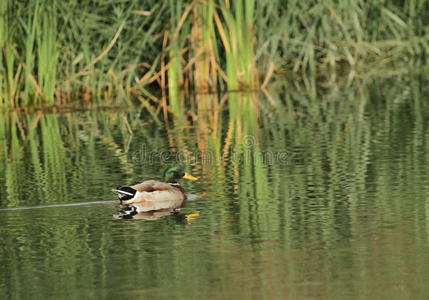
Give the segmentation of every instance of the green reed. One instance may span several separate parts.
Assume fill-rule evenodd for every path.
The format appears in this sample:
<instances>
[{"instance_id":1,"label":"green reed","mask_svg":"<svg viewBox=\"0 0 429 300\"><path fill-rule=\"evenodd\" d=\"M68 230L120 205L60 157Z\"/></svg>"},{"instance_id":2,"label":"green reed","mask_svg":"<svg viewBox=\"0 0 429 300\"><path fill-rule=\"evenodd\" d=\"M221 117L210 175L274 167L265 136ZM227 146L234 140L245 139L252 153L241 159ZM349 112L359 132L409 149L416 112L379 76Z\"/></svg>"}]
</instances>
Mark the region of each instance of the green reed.
<instances>
[{"instance_id":1,"label":"green reed","mask_svg":"<svg viewBox=\"0 0 429 300\"><path fill-rule=\"evenodd\" d=\"M38 13L42 19L36 31L38 50L39 50L37 63L38 63L37 69L38 73L37 72L38 83L43 94L44 100L49 104L54 104L54 96L56 84L57 61L59 55L57 47L58 47L56 35L57 33L57 9L54 1L52 4L43 8L37 8L44 10Z\"/></svg>"},{"instance_id":2,"label":"green reed","mask_svg":"<svg viewBox=\"0 0 429 300\"><path fill-rule=\"evenodd\" d=\"M143 8L138 1L116 2L105 3L95 6L88 2L80 4L72 2L59 2L48 0L41 0L28 3L8 0L1 3L0 10L0 42L2 55L0 57L0 103L10 106L45 105L69 103L79 99L83 102L97 102L102 104L106 98L106 104L122 103L129 104L131 90L145 90L145 83L141 80L159 56L160 42L158 35L165 23L159 18L166 11L166 5L155 1L147 1Z\"/></svg>"},{"instance_id":3,"label":"green reed","mask_svg":"<svg viewBox=\"0 0 429 300\"><path fill-rule=\"evenodd\" d=\"M182 89L204 93L212 91L218 91L221 87L231 90L254 89L258 84L254 52L255 42L252 25L253 13L255 5L254 1L234 1L232 6L228 1L217 1L211 0L206 2L195 1L187 6L177 3L173 9L172 18L172 26L169 36L168 86L170 95L169 103L174 111L177 111L178 95L178 90Z\"/></svg>"},{"instance_id":4,"label":"green reed","mask_svg":"<svg viewBox=\"0 0 429 300\"><path fill-rule=\"evenodd\" d=\"M290 1L286 3L279 1L272 1L266 4L266 13L257 10L256 24L258 40L265 41L264 47L277 59L284 62L285 71L292 70L296 71L301 70L314 72L321 68L331 68L336 69L348 66L352 68L363 68L365 64L386 63L419 57L422 53L426 53L428 49L428 10L426 1L398 1L394 2L374 1L370 3L363 1L326 1ZM271 32L271 37L267 37L264 31L274 27L278 29Z\"/></svg>"},{"instance_id":5,"label":"green reed","mask_svg":"<svg viewBox=\"0 0 429 300\"><path fill-rule=\"evenodd\" d=\"M60 105L71 102L105 104L131 104L134 100L142 102L152 115L169 112L182 114L187 109L207 106L211 103L198 104L182 100L191 92L212 92L222 90L256 90L274 80L284 80L283 74L312 73L321 77L347 69L360 74L388 65L416 60L426 56L429 49L429 11L425 0L381 1L314 1L249 1L239 0L175 1L135 0L99 2L84 2L41 0L29 2L6 0L0 4L0 103L7 106ZM180 90L185 90L185 97L179 96Z\"/></svg>"},{"instance_id":6,"label":"green reed","mask_svg":"<svg viewBox=\"0 0 429 300\"><path fill-rule=\"evenodd\" d=\"M0 4L0 43L1 49L3 49L4 45L4 41L6 40L7 22L6 14L8 6L8 1L2 1ZM6 70L5 65L3 59L0 59L0 104L4 104L4 103L8 97L7 96L7 81ZM1 54L4 55L3 51L1 50L0 51Z\"/></svg>"},{"instance_id":7,"label":"green reed","mask_svg":"<svg viewBox=\"0 0 429 300\"><path fill-rule=\"evenodd\" d=\"M233 6L229 6L229 1L221 1L221 14L226 23L223 27L220 22L217 23L219 32L223 43L226 57L226 72L228 80L228 88L231 90L248 89L256 86L255 76L257 76L255 67L254 46L254 40L252 23L254 18L253 14L255 7L255 1L233 1Z\"/></svg>"}]
</instances>

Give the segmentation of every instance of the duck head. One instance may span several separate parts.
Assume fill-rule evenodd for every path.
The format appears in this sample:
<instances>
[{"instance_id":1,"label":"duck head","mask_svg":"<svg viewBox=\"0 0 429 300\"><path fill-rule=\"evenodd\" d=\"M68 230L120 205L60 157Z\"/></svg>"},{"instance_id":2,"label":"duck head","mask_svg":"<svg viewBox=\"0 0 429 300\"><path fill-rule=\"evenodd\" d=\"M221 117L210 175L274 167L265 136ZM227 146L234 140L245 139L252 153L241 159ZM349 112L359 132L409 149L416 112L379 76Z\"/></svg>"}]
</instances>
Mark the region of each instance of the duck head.
<instances>
[{"instance_id":1,"label":"duck head","mask_svg":"<svg viewBox=\"0 0 429 300\"><path fill-rule=\"evenodd\" d=\"M163 177L165 182L172 183L177 183L178 180L183 179L193 180L194 181L199 179L185 172L183 167L177 166L173 166L165 169L163 173Z\"/></svg>"}]
</instances>

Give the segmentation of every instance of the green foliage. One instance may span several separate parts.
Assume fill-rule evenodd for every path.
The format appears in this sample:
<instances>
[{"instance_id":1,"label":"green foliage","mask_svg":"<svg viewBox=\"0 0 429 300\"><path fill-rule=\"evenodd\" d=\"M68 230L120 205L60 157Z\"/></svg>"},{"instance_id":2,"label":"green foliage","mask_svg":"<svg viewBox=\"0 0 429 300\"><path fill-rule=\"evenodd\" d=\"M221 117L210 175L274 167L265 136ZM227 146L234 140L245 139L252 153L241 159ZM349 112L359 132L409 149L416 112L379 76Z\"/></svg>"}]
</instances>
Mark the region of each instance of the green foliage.
<instances>
[{"instance_id":1,"label":"green foliage","mask_svg":"<svg viewBox=\"0 0 429 300\"><path fill-rule=\"evenodd\" d=\"M382 0L369 1L339 1L335 0L313 1L287 1L276 0L259 2L255 11L255 32L259 45L258 57L266 64L272 58L277 66L282 64L285 71L305 71L316 72L319 68L339 70L346 65L353 68L364 68L367 64L401 61L407 61L420 57L429 50L429 11L427 2L419 0L386 1Z\"/></svg>"},{"instance_id":2,"label":"green foliage","mask_svg":"<svg viewBox=\"0 0 429 300\"><path fill-rule=\"evenodd\" d=\"M85 1L81 2L44 0L34 1L21 1L5 0L0 5L0 46L1 50L0 63L0 103L6 105L19 106L69 103L77 99L98 101L104 104L129 103L129 91L131 87L141 88L139 80L156 60L161 44L158 34L165 25L160 18L166 11L166 4L158 1L147 1L142 5L137 0L123 1ZM120 33L119 38L111 47L107 47L124 22L124 28Z\"/></svg>"},{"instance_id":3,"label":"green foliage","mask_svg":"<svg viewBox=\"0 0 429 300\"><path fill-rule=\"evenodd\" d=\"M165 116L168 111L183 115L185 103L181 103L180 90L203 92L226 90L254 90L266 85L273 75L292 72L322 74L351 68L355 72L366 72L381 65L414 60L426 57L429 49L429 10L425 0L382 1L311 0L307 1L246 1L242 0L174 1L137 0L85 1L81 2L44 0L28 1L4 0L0 5L0 103L8 106L59 105L79 99L104 104L129 104L132 98L140 100L154 116L158 113L161 105Z\"/></svg>"}]
</instances>

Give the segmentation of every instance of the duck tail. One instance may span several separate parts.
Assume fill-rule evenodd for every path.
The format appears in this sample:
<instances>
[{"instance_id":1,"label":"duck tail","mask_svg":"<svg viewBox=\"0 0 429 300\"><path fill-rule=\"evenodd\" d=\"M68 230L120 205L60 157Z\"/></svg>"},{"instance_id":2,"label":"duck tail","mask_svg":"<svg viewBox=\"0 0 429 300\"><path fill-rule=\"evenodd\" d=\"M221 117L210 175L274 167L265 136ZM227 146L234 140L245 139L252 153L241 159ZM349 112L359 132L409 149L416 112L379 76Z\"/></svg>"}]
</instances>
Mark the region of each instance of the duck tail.
<instances>
[{"instance_id":1,"label":"duck tail","mask_svg":"<svg viewBox=\"0 0 429 300\"><path fill-rule=\"evenodd\" d=\"M112 189L111 191L117 194L120 201L123 201L132 199L135 195L137 191L130 187L127 186L123 187L119 187L116 189Z\"/></svg>"}]
</instances>

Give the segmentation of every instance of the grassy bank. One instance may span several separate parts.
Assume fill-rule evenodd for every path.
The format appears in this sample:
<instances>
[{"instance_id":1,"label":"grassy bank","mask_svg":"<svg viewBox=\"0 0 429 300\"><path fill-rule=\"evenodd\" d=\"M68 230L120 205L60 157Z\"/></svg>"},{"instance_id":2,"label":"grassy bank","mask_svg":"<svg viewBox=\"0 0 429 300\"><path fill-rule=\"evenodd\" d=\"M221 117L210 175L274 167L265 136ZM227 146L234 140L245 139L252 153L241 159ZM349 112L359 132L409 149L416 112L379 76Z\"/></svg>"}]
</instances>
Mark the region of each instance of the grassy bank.
<instances>
[{"instance_id":1,"label":"grassy bank","mask_svg":"<svg viewBox=\"0 0 429 300\"><path fill-rule=\"evenodd\" d=\"M186 100L189 93L228 90L257 90L287 73L292 75L307 74L322 76L347 69L353 72L366 72L381 65L424 59L429 50L429 9L427 1L417 0L389 1L330 1L251 1L237 0L175 1L135 0L119 1L115 0L82 2L42 0L28 2L7 0L0 3L0 102L2 106L22 107L38 105L46 106L79 103L95 103L101 105L129 104L133 101L141 102L154 115L181 114L193 104Z\"/></svg>"}]
</instances>

